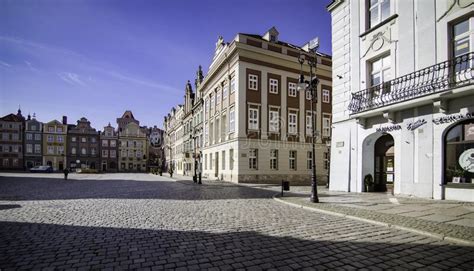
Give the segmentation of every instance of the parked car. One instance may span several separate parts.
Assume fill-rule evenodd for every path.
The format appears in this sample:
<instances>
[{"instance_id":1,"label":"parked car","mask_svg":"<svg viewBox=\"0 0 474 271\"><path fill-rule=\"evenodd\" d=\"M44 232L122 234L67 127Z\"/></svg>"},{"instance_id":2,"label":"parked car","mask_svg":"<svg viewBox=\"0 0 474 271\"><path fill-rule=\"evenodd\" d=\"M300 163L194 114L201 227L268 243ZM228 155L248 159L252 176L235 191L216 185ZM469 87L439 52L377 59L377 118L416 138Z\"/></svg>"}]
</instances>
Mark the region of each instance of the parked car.
<instances>
[{"instance_id":1,"label":"parked car","mask_svg":"<svg viewBox=\"0 0 474 271\"><path fill-rule=\"evenodd\" d=\"M30 172L40 172L49 173L53 172L53 168L50 166L36 166L32 168L31 167Z\"/></svg>"}]
</instances>

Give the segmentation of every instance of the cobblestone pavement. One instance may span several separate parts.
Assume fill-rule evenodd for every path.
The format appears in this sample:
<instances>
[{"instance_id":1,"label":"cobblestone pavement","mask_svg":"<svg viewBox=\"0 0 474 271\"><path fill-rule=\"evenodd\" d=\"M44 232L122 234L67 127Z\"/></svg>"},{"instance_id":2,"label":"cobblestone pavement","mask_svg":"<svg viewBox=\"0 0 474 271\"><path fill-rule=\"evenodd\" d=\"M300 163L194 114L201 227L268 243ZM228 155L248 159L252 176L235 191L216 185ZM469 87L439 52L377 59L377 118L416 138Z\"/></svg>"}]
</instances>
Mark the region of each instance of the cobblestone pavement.
<instances>
[{"instance_id":1,"label":"cobblestone pavement","mask_svg":"<svg viewBox=\"0 0 474 271\"><path fill-rule=\"evenodd\" d=\"M3 174L0 178L0 269L134 269L223 270L246 269L250 270L353 269L416 269L421 268L471 270L474 265L474 248L452 244L425 236L357 221L341 217L322 214L288 206L272 200L273 191L263 189L211 182L199 186L186 181L173 181L168 178L143 174L70 175L70 180L62 180L60 175Z\"/></svg>"},{"instance_id":2,"label":"cobblestone pavement","mask_svg":"<svg viewBox=\"0 0 474 271\"><path fill-rule=\"evenodd\" d=\"M316 204L310 203L308 199L310 192L310 187L292 187L292 193L287 193L280 199L291 203L327 211L335 212L343 214L408 228L422 231L442 237L453 238L463 241L469 241L474 244L474 203L470 202L444 201L401 196L395 196L384 193L355 193L335 192L320 188L319 195L320 203ZM276 191L277 187L270 187Z\"/></svg>"}]
</instances>

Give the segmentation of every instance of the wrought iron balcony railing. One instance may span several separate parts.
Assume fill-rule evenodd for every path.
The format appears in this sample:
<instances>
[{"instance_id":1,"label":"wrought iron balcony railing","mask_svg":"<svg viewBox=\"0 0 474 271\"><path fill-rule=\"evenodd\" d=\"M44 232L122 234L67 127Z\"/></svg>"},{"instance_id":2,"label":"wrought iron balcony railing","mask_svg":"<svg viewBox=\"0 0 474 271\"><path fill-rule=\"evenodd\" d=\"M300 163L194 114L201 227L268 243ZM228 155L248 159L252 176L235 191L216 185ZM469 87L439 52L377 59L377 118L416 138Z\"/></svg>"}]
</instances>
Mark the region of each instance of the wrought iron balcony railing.
<instances>
[{"instance_id":1,"label":"wrought iron balcony railing","mask_svg":"<svg viewBox=\"0 0 474 271\"><path fill-rule=\"evenodd\" d=\"M474 51L452 59L414 72L394 79L358 92L353 93L349 107L351 114L354 114L409 100L463 86L474 84L474 76L473 72L474 62Z\"/></svg>"}]
</instances>

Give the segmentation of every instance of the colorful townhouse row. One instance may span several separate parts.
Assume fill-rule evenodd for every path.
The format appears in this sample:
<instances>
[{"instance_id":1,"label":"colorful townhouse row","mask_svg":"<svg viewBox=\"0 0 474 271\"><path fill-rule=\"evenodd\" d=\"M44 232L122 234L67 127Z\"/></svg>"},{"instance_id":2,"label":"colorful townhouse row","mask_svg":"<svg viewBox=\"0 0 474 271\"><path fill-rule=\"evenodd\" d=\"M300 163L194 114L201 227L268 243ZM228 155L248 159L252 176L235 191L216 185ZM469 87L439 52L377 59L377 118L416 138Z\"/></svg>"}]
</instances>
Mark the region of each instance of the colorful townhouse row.
<instances>
[{"instance_id":1,"label":"colorful townhouse row","mask_svg":"<svg viewBox=\"0 0 474 271\"><path fill-rule=\"evenodd\" d=\"M155 126L151 128L139 125L139 121L135 119L132 112L127 110L117 121L117 129L109 123L101 132L92 127L90 121L84 117L78 120L76 124L67 124L67 117L63 116L62 121L54 120L43 122L37 120L35 115L24 117L19 109L17 114L8 114L0 119L0 170L27 170L36 166L51 166L54 171L62 171L66 168L75 171L110 172L144 172L155 167L159 167L164 163L162 146L163 138L163 131Z\"/></svg>"}]
</instances>

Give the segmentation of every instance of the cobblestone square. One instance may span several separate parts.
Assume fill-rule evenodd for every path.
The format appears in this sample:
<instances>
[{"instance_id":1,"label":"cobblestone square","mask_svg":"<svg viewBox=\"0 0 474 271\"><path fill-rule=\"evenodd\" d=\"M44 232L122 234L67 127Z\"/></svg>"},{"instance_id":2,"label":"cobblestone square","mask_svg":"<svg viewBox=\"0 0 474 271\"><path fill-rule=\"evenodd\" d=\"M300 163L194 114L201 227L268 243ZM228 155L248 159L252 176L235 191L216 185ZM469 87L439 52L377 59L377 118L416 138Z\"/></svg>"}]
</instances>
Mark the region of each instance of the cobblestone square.
<instances>
[{"instance_id":1,"label":"cobblestone square","mask_svg":"<svg viewBox=\"0 0 474 271\"><path fill-rule=\"evenodd\" d=\"M0 179L0 270L35 269L165 269L188 270L268 270L361 269L458 269L471 270L474 265L474 247L456 245L425 236L357 221L342 217L323 214L289 206L273 200L274 191L225 183L207 182L200 186L184 181L176 181L168 178L145 174L99 174L83 175L71 174L66 182L60 174L1 174Z\"/></svg>"}]
</instances>

